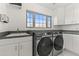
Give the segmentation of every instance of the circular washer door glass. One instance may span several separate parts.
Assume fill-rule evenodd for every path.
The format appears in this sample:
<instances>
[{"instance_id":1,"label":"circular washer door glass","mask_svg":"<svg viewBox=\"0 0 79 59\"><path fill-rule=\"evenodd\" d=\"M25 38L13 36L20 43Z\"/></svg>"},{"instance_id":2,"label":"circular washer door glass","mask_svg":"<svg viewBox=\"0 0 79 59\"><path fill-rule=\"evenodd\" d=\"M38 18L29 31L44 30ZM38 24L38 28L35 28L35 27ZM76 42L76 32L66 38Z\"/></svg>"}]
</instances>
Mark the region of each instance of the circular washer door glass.
<instances>
[{"instance_id":1,"label":"circular washer door glass","mask_svg":"<svg viewBox=\"0 0 79 59\"><path fill-rule=\"evenodd\" d=\"M62 35L59 35L55 38L54 43L54 47L56 50L60 50L63 49L63 39Z\"/></svg>"},{"instance_id":2,"label":"circular washer door glass","mask_svg":"<svg viewBox=\"0 0 79 59\"><path fill-rule=\"evenodd\" d=\"M51 52L53 48L53 44L52 40L48 37L45 37L41 39L37 46L37 51L39 56L48 56Z\"/></svg>"}]
</instances>

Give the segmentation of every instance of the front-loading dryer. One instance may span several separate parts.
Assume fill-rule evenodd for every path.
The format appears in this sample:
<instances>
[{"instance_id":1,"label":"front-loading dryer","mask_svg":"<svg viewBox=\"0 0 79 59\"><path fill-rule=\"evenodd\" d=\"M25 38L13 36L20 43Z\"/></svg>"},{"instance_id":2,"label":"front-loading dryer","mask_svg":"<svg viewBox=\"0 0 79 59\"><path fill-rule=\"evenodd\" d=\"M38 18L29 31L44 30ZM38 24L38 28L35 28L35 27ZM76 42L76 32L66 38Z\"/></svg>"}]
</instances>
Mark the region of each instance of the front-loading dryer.
<instances>
[{"instance_id":1,"label":"front-loading dryer","mask_svg":"<svg viewBox=\"0 0 79 59\"><path fill-rule=\"evenodd\" d=\"M53 32L53 56L57 56L58 55L62 52L63 52L63 44L64 44L62 32Z\"/></svg>"},{"instance_id":2,"label":"front-loading dryer","mask_svg":"<svg viewBox=\"0 0 79 59\"><path fill-rule=\"evenodd\" d=\"M53 40L52 42L53 38L52 33L49 35L48 36L47 32L35 32L33 35L33 56L52 56L53 54Z\"/></svg>"}]
</instances>

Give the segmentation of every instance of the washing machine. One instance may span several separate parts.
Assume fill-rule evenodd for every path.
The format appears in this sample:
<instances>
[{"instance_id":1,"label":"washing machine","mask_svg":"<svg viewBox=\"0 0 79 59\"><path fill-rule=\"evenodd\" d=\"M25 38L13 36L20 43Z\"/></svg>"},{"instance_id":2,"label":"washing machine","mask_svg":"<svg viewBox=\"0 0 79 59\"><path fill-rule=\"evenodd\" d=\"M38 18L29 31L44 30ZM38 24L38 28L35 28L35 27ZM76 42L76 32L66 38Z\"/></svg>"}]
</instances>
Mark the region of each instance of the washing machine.
<instances>
[{"instance_id":1,"label":"washing machine","mask_svg":"<svg viewBox=\"0 0 79 59\"><path fill-rule=\"evenodd\" d=\"M51 32L50 33L46 32L37 32L33 33L33 56L53 56L53 36Z\"/></svg>"},{"instance_id":2,"label":"washing machine","mask_svg":"<svg viewBox=\"0 0 79 59\"><path fill-rule=\"evenodd\" d=\"M64 41L63 40L63 36L62 32L58 31L59 32L53 32L53 56L56 56L63 52L63 47Z\"/></svg>"}]
</instances>

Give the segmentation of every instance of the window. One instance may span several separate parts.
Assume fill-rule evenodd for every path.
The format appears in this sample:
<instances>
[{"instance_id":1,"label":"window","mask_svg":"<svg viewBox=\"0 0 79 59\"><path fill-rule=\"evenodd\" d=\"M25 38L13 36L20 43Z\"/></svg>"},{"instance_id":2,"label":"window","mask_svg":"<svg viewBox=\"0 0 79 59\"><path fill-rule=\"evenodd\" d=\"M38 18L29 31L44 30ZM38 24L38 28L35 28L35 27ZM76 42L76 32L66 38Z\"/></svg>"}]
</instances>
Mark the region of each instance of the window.
<instances>
[{"instance_id":1,"label":"window","mask_svg":"<svg viewBox=\"0 0 79 59\"><path fill-rule=\"evenodd\" d=\"M33 27L33 14L29 12L28 14L27 12L27 27Z\"/></svg>"},{"instance_id":2,"label":"window","mask_svg":"<svg viewBox=\"0 0 79 59\"><path fill-rule=\"evenodd\" d=\"M51 28L51 16L49 16L41 14L35 12L27 11L26 16L26 23L27 27L32 28Z\"/></svg>"}]
</instances>

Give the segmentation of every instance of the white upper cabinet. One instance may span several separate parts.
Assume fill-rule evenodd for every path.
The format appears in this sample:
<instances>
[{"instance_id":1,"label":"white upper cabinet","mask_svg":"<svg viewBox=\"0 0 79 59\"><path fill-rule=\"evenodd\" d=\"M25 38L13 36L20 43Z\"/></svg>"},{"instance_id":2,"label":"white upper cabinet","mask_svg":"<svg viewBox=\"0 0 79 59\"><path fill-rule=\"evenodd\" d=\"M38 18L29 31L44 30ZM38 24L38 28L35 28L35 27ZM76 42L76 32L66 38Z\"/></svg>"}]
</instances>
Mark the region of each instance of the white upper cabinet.
<instances>
[{"instance_id":1,"label":"white upper cabinet","mask_svg":"<svg viewBox=\"0 0 79 59\"><path fill-rule=\"evenodd\" d=\"M54 11L54 25L63 25L64 23L64 7L59 7L61 8L56 8Z\"/></svg>"},{"instance_id":2,"label":"white upper cabinet","mask_svg":"<svg viewBox=\"0 0 79 59\"><path fill-rule=\"evenodd\" d=\"M54 22L53 21L54 25L56 25L58 24L57 14L57 10L55 10L57 9L53 10Z\"/></svg>"},{"instance_id":3,"label":"white upper cabinet","mask_svg":"<svg viewBox=\"0 0 79 59\"><path fill-rule=\"evenodd\" d=\"M78 24L79 22L79 4L78 3L75 3L71 4L66 7L65 8L65 25L68 24Z\"/></svg>"},{"instance_id":4,"label":"white upper cabinet","mask_svg":"<svg viewBox=\"0 0 79 59\"><path fill-rule=\"evenodd\" d=\"M53 12L54 15L54 25L62 25L75 24L79 24L79 3L73 3L71 4L66 5L68 6L61 7L54 9L54 12L53 10L54 13Z\"/></svg>"},{"instance_id":5,"label":"white upper cabinet","mask_svg":"<svg viewBox=\"0 0 79 59\"><path fill-rule=\"evenodd\" d=\"M65 10L65 24L77 24L79 23L79 3L74 3L68 6L67 7ZM69 15L67 17L67 12ZM67 21L70 19L69 23ZM68 8L68 13L67 11ZM67 18L68 18L68 19L67 20Z\"/></svg>"},{"instance_id":6,"label":"white upper cabinet","mask_svg":"<svg viewBox=\"0 0 79 59\"><path fill-rule=\"evenodd\" d=\"M58 23L59 25L63 25L64 23L64 8L62 7L60 8L58 8L57 11ZM60 20L61 20L61 21L60 22Z\"/></svg>"},{"instance_id":7,"label":"white upper cabinet","mask_svg":"<svg viewBox=\"0 0 79 59\"><path fill-rule=\"evenodd\" d=\"M65 24L73 24L74 23L73 20L74 14L74 10L73 5L68 5L70 6L66 6L65 9Z\"/></svg>"}]
</instances>

